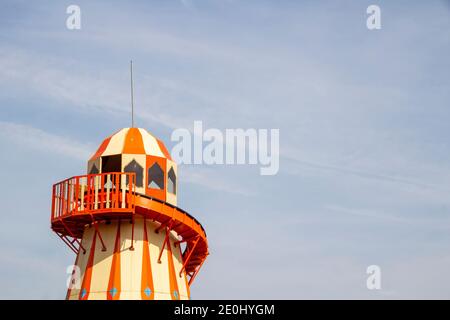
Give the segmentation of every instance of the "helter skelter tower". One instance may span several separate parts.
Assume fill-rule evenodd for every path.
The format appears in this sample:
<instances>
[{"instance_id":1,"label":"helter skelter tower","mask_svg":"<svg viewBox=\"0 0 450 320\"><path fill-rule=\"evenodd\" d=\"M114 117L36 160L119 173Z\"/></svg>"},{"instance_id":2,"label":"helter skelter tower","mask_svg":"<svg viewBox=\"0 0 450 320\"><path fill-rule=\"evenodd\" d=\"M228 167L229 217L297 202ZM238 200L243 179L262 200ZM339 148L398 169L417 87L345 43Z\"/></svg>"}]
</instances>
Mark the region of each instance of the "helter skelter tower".
<instances>
[{"instance_id":1,"label":"helter skelter tower","mask_svg":"<svg viewBox=\"0 0 450 320\"><path fill-rule=\"evenodd\" d=\"M205 231L199 222L192 216L177 206L177 166L172 160L163 143L144 129L131 127L122 129L103 141L96 152L88 161L87 174L70 178L53 185L51 217L51 229L77 254L70 288L67 293L67 299L175 299L189 299L191 285L208 254L208 245Z\"/></svg>"}]
</instances>

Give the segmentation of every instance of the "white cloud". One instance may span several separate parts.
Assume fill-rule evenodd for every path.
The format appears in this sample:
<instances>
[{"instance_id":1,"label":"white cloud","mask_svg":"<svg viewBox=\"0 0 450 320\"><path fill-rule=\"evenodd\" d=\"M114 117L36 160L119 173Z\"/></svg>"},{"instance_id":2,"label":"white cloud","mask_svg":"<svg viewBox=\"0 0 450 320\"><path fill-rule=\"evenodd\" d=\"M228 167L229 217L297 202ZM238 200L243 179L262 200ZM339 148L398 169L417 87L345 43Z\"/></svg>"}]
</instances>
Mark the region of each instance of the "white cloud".
<instances>
[{"instance_id":1,"label":"white cloud","mask_svg":"<svg viewBox=\"0 0 450 320\"><path fill-rule=\"evenodd\" d=\"M243 186L238 184L236 181L232 182L227 179L223 173L221 174L217 172L212 169L208 169L197 167L187 166L183 166L182 169L180 178L185 182L202 186L207 188L211 190L220 191L246 196L255 196L257 193L257 191L248 189Z\"/></svg>"},{"instance_id":2,"label":"white cloud","mask_svg":"<svg viewBox=\"0 0 450 320\"><path fill-rule=\"evenodd\" d=\"M58 154L76 159L85 160L89 158L95 150L94 145L79 142L69 138L49 133L37 128L31 126L9 122L0 121L0 130L2 138L12 142L20 144L33 149L34 150L47 153L49 152Z\"/></svg>"},{"instance_id":3,"label":"white cloud","mask_svg":"<svg viewBox=\"0 0 450 320\"><path fill-rule=\"evenodd\" d=\"M105 112L110 116L128 117L130 113L129 82L129 75L125 71L121 74L106 72L100 77L85 66L77 62L48 57L38 60L34 54L26 52L18 48L6 47L0 47L0 82L5 87L11 86L54 100L59 107L69 109L73 112L90 113L97 111L105 116ZM162 125L169 128L177 127L177 122L164 112L147 112L144 105L152 99L144 93L144 101L139 101L140 107L135 112L139 120L141 119Z\"/></svg>"},{"instance_id":4,"label":"white cloud","mask_svg":"<svg viewBox=\"0 0 450 320\"><path fill-rule=\"evenodd\" d=\"M338 205L325 205L324 208L328 211L337 213L353 215L362 217L378 219L387 220L391 222L406 223L410 223L412 219L407 219L403 217L392 214L369 209L365 208L351 208L345 207Z\"/></svg>"}]
</instances>

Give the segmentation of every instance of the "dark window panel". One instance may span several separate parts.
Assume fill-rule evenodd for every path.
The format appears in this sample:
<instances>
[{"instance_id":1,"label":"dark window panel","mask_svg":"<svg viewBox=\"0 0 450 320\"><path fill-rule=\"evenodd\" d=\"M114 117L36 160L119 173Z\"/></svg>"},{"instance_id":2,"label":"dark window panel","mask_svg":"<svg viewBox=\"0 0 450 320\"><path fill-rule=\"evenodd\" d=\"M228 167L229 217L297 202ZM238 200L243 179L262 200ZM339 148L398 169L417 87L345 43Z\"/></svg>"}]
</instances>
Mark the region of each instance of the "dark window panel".
<instances>
[{"instance_id":1,"label":"dark window panel","mask_svg":"<svg viewBox=\"0 0 450 320\"><path fill-rule=\"evenodd\" d=\"M89 174L98 174L99 172L99 171L96 165L94 163L93 166L92 166L90 171Z\"/></svg>"},{"instance_id":2,"label":"dark window panel","mask_svg":"<svg viewBox=\"0 0 450 320\"><path fill-rule=\"evenodd\" d=\"M157 163L154 163L148 170L148 188L153 189L157 189L161 190L164 189L164 172L161 168Z\"/></svg>"},{"instance_id":3,"label":"dark window panel","mask_svg":"<svg viewBox=\"0 0 450 320\"><path fill-rule=\"evenodd\" d=\"M136 175L136 187L143 187L143 167L139 165L135 159L133 159L129 164L125 166L124 171L125 172L134 172ZM126 184L129 184L129 177L127 176L126 180Z\"/></svg>"},{"instance_id":4,"label":"dark window panel","mask_svg":"<svg viewBox=\"0 0 450 320\"><path fill-rule=\"evenodd\" d=\"M168 184L167 189L169 193L176 194L176 175L173 169L174 168L171 168L168 173Z\"/></svg>"}]
</instances>

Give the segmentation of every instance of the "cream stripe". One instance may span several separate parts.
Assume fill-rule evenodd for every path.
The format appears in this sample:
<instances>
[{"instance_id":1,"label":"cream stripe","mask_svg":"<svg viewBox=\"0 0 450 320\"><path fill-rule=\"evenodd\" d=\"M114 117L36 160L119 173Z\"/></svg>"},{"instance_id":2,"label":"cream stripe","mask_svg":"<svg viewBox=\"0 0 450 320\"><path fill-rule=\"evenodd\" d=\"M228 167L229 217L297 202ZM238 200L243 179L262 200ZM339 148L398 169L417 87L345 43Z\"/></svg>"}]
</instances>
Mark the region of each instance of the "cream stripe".
<instances>
[{"instance_id":1,"label":"cream stripe","mask_svg":"<svg viewBox=\"0 0 450 320\"><path fill-rule=\"evenodd\" d=\"M176 238L171 238L171 246L173 255L174 267L176 275L177 282L179 293L181 299L188 299L187 289L186 286L185 273L183 272L180 278L179 274L182 267L182 260L179 248L174 246L176 245L174 243Z\"/></svg>"},{"instance_id":2,"label":"cream stripe","mask_svg":"<svg viewBox=\"0 0 450 320\"><path fill-rule=\"evenodd\" d=\"M130 251L132 234L132 225L126 221L121 223L121 262L121 294L120 299L125 300L130 299L137 300L141 299L141 285L142 263L143 239L143 219L136 219L134 228L134 251Z\"/></svg>"},{"instance_id":3,"label":"cream stripe","mask_svg":"<svg viewBox=\"0 0 450 320\"><path fill-rule=\"evenodd\" d=\"M106 149L101 156L106 156L110 155L121 154L123 150L125 138L129 128L124 128L114 135L112 137Z\"/></svg>"},{"instance_id":4,"label":"cream stripe","mask_svg":"<svg viewBox=\"0 0 450 320\"><path fill-rule=\"evenodd\" d=\"M138 130L140 131L143 140L145 152L148 156L149 155L160 157L165 157L159 146L157 141L156 138L147 131L144 129L139 128Z\"/></svg>"},{"instance_id":5,"label":"cream stripe","mask_svg":"<svg viewBox=\"0 0 450 320\"><path fill-rule=\"evenodd\" d=\"M170 292L169 271L167 255L167 246L165 246L164 250L161 256L161 263L158 263L158 258L165 236L165 232L154 233L157 226L156 223L147 220L147 228L149 240L150 257L152 265L152 271L154 286L155 295L155 299L171 299ZM169 294L167 295L159 295L162 294Z\"/></svg>"},{"instance_id":6,"label":"cream stripe","mask_svg":"<svg viewBox=\"0 0 450 320\"><path fill-rule=\"evenodd\" d=\"M95 254L94 255L94 263L93 267L90 291L93 293L97 292L101 292L101 295L89 295L89 300L94 300L98 299L105 300L107 296L107 292L114 250L114 246L117 233L117 222L113 222L109 225L101 224L99 226L99 230L106 247L106 251L102 251L102 244L99 238L97 238Z\"/></svg>"},{"instance_id":7,"label":"cream stripe","mask_svg":"<svg viewBox=\"0 0 450 320\"><path fill-rule=\"evenodd\" d=\"M94 233L94 228L86 228L83 235L82 244L86 251L84 254L81 248L78 253L78 258L77 265L80 269L80 273L79 286L81 287L84 277L91 247ZM71 290L69 300L78 300L79 295L80 291L80 288L75 288Z\"/></svg>"}]
</instances>

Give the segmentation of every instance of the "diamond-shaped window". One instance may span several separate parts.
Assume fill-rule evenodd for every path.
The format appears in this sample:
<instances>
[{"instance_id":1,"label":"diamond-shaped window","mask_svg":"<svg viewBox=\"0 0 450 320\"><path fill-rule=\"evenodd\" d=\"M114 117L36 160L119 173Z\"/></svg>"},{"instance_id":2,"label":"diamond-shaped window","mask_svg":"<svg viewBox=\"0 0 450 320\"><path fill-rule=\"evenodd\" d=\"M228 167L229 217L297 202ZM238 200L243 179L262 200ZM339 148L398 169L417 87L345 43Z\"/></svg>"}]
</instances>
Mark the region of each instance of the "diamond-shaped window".
<instances>
[{"instance_id":1,"label":"diamond-shaped window","mask_svg":"<svg viewBox=\"0 0 450 320\"><path fill-rule=\"evenodd\" d=\"M157 189L161 190L164 189L164 172L161 168L157 163L154 163L148 170L148 188L153 189Z\"/></svg>"}]
</instances>

